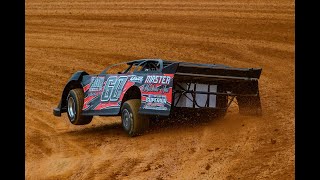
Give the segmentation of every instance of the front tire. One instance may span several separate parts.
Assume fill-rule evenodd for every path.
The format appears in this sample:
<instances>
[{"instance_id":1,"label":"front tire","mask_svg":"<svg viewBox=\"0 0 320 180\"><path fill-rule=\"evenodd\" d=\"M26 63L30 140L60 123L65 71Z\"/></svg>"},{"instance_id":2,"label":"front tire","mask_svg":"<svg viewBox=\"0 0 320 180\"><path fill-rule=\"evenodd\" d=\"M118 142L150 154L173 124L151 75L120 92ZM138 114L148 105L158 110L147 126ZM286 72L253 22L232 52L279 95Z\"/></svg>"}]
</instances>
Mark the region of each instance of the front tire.
<instances>
[{"instance_id":1,"label":"front tire","mask_svg":"<svg viewBox=\"0 0 320 180\"><path fill-rule=\"evenodd\" d=\"M82 125L89 124L92 120L93 117L91 116L85 116L81 115L82 110L84 101L84 94L82 89L80 88L76 88L78 89L74 89L70 90L67 99L67 111L68 117L71 123L75 125Z\"/></svg>"},{"instance_id":2,"label":"front tire","mask_svg":"<svg viewBox=\"0 0 320 180\"><path fill-rule=\"evenodd\" d=\"M123 105L121 109L121 115L122 125L124 129L128 134L130 136L134 136L142 134L143 132L149 128L149 120L147 116L139 114L138 112L141 104L141 100L139 99L132 99L123 103Z\"/></svg>"}]
</instances>

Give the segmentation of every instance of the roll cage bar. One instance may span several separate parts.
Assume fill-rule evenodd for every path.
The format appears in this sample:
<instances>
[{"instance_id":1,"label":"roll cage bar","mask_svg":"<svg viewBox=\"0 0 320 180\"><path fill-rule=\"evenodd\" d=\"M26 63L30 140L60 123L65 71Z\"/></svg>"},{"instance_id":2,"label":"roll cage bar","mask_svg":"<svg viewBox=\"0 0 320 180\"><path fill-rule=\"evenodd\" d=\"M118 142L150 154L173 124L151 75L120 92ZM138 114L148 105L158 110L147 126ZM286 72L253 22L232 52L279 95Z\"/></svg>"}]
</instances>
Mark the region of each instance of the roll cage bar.
<instances>
[{"instance_id":1,"label":"roll cage bar","mask_svg":"<svg viewBox=\"0 0 320 180\"><path fill-rule=\"evenodd\" d=\"M126 64L130 66L125 70L121 73L126 73L133 67L131 66L136 66L133 72L138 72L138 68L141 67L143 67L140 69L144 69L147 65L150 65L157 69L158 70L152 72L162 72L164 65L162 64L164 64L163 60L159 59L140 59L142 60L137 60L126 62L119 63L109 66L100 73L100 75L103 74L107 74L107 71L111 68L119 65ZM154 62L157 64L148 64L148 62Z\"/></svg>"}]
</instances>

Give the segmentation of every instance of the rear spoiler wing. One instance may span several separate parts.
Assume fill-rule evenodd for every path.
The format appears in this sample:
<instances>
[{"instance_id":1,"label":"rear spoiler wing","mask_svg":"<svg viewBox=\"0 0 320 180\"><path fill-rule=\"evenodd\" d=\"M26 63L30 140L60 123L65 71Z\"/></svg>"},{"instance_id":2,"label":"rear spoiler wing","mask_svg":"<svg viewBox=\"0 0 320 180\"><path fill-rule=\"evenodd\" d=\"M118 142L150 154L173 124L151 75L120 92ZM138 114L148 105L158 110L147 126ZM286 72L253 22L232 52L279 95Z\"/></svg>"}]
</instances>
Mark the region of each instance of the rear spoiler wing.
<instances>
[{"instance_id":1,"label":"rear spoiler wing","mask_svg":"<svg viewBox=\"0 0 320 180\"><path fill-rule=\"evenodd\" d=\"M189 63L181 62L175 64L175 75L182 75L200 77L208 77L221 79L246 80L258 80L260 77L262 70L261 68L235 68L219 64L203 64Z\"/></svg>"},{"instance_id":2,"label":"rear spoiler wing","mask_svg":"<svg viewBox=\"0 0 320 180\"><path fill-rule=\"evenodd\" d=\"M247 115L262 115L261 106L258 83L262 70L261 68L235 68L223 65L215 64L201 64L181 62L177 62L164 67L163 71L170 71L175 74L174 77L175 84L183 82L189 82L203 84L219 84L223 86L223 90L219 92L208 92L196 91L187 89L181 90L176 91L176 93L207 94L213 94L219 96L224 96L231 97L227 105L226 109L228 108L233 100L236 99L239 107L239 113Z\"/></svg>"}]
</instances>

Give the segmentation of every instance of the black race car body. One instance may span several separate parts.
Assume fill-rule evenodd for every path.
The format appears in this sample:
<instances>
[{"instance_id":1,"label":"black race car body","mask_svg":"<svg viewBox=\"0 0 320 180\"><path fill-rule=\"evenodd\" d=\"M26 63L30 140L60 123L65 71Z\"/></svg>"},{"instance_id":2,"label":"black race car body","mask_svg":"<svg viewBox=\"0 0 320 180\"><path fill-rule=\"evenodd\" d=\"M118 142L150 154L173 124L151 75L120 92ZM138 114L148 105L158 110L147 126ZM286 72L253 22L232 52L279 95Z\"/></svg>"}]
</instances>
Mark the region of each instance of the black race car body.
<instances>
[{"instance_id":1,"label":"black race car body","mask_svg":"<svg viewBox=\"0 0 320 180\"><path fill-rule=\"evenodd\" d=\"M168 116L177 110L186 109L199 111L204 109L226 111L232 101L236 99L239 106L240 113L249 114L261 115L261 106L259 93L258 82L262 69L260 68L235 68L223 65L215 64L202 64L182 62L169 61L158 59L142 59L124 63L128 66L116 74L108 74L109 69L114 68L117 64L107 68L99 74L91 75L83 71L79 71L72 75L64 89L58 107L54 109L54 115L61 116L61 113L67 112L68 103L67 99L69 91L75 88L81 88L84 94L81 115L86 116L97 116L120 115L123 103L131 99L139 99L141 102L139 109L139 114L151 115Z\"/></svg>"}]
</instances>

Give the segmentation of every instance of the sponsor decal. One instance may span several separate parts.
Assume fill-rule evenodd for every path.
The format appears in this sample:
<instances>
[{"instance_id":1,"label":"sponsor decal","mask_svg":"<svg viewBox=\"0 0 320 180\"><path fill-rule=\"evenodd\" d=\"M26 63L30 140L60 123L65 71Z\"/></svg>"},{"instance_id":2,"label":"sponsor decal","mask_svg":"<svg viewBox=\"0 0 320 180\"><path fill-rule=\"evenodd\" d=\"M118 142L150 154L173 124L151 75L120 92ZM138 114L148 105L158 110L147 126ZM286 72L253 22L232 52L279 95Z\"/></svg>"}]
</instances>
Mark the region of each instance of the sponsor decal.
<instances>
[{"instance_id":1,"label":"sponsor decal","mask_svg":"<svg viewBox=\"0 0 320 180\"><path fill-rule=\"evenodd\" d=\"M162 90L161 88L162 93L168 93L170 88L170 86L169 88L166 84L165 86L163 86Z\"/></svg>"},{"instance_id":2,"label":"sponsor decal","mask_svg":"<svg viewBox=\"0 0 320 180\"><path fill-rule=\"evenodd\" d=\"M112 102L108 101L110 102L105 102L99 103L95 108L94 106L94 110L110 109L113 108L119 108L119 102Z\"/></svg>"},{"instance_id":3,"label":"sponsor decal","mask_svg":"<svg viewBox=\"0 0 320 180\"><path fill-rule=\"evenodd\" d=\"M103 86L104 78L105 77L92 77L91 80L91 85L89 89L90 92L101 91Z\"/></svg>"},{"instance_id":4,"label":"sponsor decal","mask_svg":"<svg viewBox=\"0 0 320 180\"><path fill-rule=\"evenodd\" d=\"M102 96L100 95L104 92L100 91L96 91L98 92L88 92L87 96Z\"/></svg>"},{"instance_id":5,"label":"sponsor decal","mask_svg":"<svg viewBox=\"0 0 320 180\"><path fill-rule=\"evenodd\" d=\"M165 104L167 102L166 97L167 96L157 96L153 97L153 95L148 96L150 97L146 97L146 103L160 103Z\"/></svg>"},{"instance_id":6,"label":"sponsor decal","mask_svg":"<svg viewBox=\"0 0 320 180\"><path fill-rule=\"evenodd\" d=\"M170 86L169 88L168 85L159 85L161 86L154 84L144 84L140 89L144 92L155 92L168 93L169 91Z\"/></svg>"},{"instance_id":7,"label":"sponsor decal","mask_svg":"<svg viewBox=\"0 0 320 180\"><path fill-rule=\"evenodd\" d=\"M160 88L154 84L144 84L141 89L142 91L147 92L156 92L160 91Z\"/></svg>"},{"instance_id":8,"label":"sponsor decal","mask_svg":"<svg viewBox=\"0 0 320 180\"><path fill-rule=\"evenodd\" d=\"M144 108L145 109L158 110L166 110L169 108L162 106L149 105L145 105Z\"/></svg>"},{"instance_id":9,"label":"sponsor decal","mask_svg":"<svg viewBox=\"0 0 320 180\"><path fill-rule=\"evenodd\" d=\"M169 84L171 79L171 78L172 77L168 76L154 75L151 75L147 76L147 77L145 81L145 83L152 84Z\"/></svg>"},{"instance_id":10,"label":"sponsor decal","mask_svg":"<svg viewBox=\"0 0 320 180\"><path fill-rule=\"evenodd\" d=\"M143 79L143 76L131 76L129 80L132 82L138 83L142 83Z\"/></svg>"},{"instance_id":11,"label":"sponsor decal","mask_svg":"<svg viewBox=\"0 0 320 180\"><path fill-rule=\"evenodd\" d=\"M167 100L166 96L162 95L151 95L153 94L146 96L145 104L143 108L145 109L162 110L167 110L167 107L165 107L166 102L167 104Z\"/></svg>"},{"instance_id":12,"label":"sponsor decal","mask_svg":"<svg viewBox=\"0 0 320 180\"><path fill-rule=\"evenodd\" d=\"M119 76L121 77L115 76L110 76L107 80L105 84L103 92L101 97L101 101L110 101L115 102L113 101L118 101L119 98L122 92L124 86L127 81L128 77L126 76Z\"/></svg>"}]
</instances>

